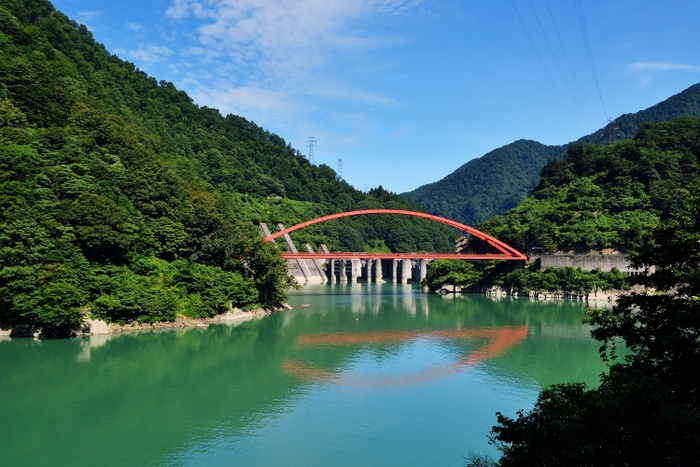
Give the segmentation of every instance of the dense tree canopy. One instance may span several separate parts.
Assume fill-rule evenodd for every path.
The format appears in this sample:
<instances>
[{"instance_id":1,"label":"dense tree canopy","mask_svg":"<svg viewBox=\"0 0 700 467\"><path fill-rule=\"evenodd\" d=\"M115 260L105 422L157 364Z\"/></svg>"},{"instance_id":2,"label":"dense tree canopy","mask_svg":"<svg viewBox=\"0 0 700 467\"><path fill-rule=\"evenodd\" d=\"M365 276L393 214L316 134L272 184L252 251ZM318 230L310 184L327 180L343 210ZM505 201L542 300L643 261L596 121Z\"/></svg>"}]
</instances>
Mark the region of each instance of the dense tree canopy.
<instances>
[{"instance_id":1,"label":"dense tree canopy","mask_svg":"<svg viewBox=\"0 0 700 467\"><path fill-rule=\"evenodd\" d=\"M609 373L602 376L600 388L590 390L577 383L558 385L544 390L530 413L520 412L515 419L498 414L498 425L493 430L493 439L504 454L498 465L589 466L630 465L676 466L697 464L700 451L700 181L694 183L677 213L655 230L652 242L631 255L635 266L656 269L648 276L640 276L640 281L654 290L621 298L611 310L590 310L590 322L597 326L592 335L604 343L602 354L605 359L615 358L614 346L615 340L622 340L632 354L611 367Z\"/></svg>"},{"instance_id":2,"label":"dense tree canopy","mask_svg":"<svg viewBox=\"0 0 700 467\"><path fill-rule=\"evenodd\" d=\"M237 115L222 116L217 110L195 105L188 95L166 81L158 81L110 53L93 39L87 28L67 18L45 0L0 0L0 326L59 335L77 328L88 313L111 321L152 321L173 319L176 315L207 316L225 311L230 307L276 307L285 300L284 290L292 284L278 250L261 240L257 222L294 224L320 215L366 207L417 209L416 205L380 188L364 194L341 180L329 166L314 166L280 137ZM408 219L362 218L299 233L299 241L324 241L333 249L362 249L380 241L391 250L450 249L454 234L446 227Z\"/></svg>"},{"instance_id":3,"label":"dense tree canopy","mask_svg":"<svg viewBox=\"0 0 700 467\"><path fill-rule=\"evenodd\" d=\"M434 290L446 285L462 287L467 287L477 282L483 274L475 268L473 264L465 261L455 260L436 260L429 264L426 276L423 280L422 285Z\"/></svg>"},{"instance_id":4,"label":"dense tree canopy","mask_svg":"<svg viewBox=\"0 0 700 467\"><path fill-rule=\"evenodd\" d=\"M645 244L652 229L679 206L681 189L700 174L700 118L683 117L659 124L644 123L633 139L606 147L591 145L570 145L565 160L552 160L542 169L540 182L530 195L517 207L480 225L480 229L521 250L533 245L553 245L555 250L572 251L601 250L607 248L626 250L640 247Z\"/></svg>"},{"instance_id":5,"label":"dense tree canopy","mask_svg":"<svg viewBox=\"0 0 700 467\"><path fill-rule=\"evenodd\" d=\"M540 170L549 159L560 157L565 151L565 146L548 146L535 141L519 140L490 152L481 157L469 161L444 178L436 182L422 186L410 192L401 195L407 199L413 200L431 213L456 220L469 225L475 225L518 205L538 182Z\"/></svg>"}]
</instances>

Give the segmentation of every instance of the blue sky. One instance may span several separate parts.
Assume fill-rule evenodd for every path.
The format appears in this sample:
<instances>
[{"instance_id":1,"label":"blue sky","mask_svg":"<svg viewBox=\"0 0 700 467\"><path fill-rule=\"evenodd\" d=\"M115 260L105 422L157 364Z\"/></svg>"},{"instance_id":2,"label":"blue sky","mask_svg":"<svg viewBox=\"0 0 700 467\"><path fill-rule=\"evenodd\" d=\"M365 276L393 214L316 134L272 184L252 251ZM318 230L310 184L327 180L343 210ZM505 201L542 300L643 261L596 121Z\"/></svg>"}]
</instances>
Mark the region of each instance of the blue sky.
<instances>
[{"instance_id":1,"label":"blue sky","mask_svg":"<svg viewBox=\"0 0 700 467\"><path fill-rule=\"evenodd\" d=\"M343 178L360 190L379 185L399 193L439 180L469 160L518 139L533 139L546 144L564 144L603 127L607 118L644 109L700 81L700 2L691 0L442 0L53 0L54 7L89 27L95 38L111 52L160 80L170 81L190 94L197 104L240 115L277 134L308 155L307 137L316 137L315 162L337 168L339 159L343 160ZM583 11L589 48L580 27L577 3Z\"/></svg>"}]
</instances>

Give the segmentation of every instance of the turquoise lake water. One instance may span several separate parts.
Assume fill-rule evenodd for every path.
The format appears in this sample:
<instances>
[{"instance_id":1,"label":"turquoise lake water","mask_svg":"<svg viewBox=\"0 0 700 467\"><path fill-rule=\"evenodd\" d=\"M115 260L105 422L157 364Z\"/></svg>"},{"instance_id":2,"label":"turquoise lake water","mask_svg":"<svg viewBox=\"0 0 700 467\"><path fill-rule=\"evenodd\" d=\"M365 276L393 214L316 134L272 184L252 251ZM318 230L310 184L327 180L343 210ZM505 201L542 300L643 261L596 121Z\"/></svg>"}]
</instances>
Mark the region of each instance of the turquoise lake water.
<instances>
[{"instance_id":1,"label":"turquoise lake water","mask_svg":"<svg viewBox=\"0 0 700 467\"><path fill-rule=\"evenodd\" d=\"M387 284L340 284L304 287L289 298L294 309L236 325L213 325L205 330L197 329L138 333L57 340L0 339L0 465L24 465L329 466L462 466L468 452L498 454L486 441L497 411L513 416L517 410L531 408L542 386L567 381L582 381L594 386L605 367L598 356L598 345L581 322L585 307L581 303L535 301L472 295L450 297L422 293L416 286Z\"/></svg>"}]
</instances>

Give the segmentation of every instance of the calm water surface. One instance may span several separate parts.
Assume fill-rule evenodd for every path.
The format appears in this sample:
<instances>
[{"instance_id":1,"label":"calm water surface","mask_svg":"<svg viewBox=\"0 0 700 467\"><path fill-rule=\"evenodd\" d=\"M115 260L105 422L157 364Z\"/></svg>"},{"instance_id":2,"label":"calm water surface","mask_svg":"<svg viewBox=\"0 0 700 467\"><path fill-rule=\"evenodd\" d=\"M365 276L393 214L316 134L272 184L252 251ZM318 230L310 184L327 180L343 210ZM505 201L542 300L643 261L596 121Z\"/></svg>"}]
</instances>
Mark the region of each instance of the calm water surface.
<instances>
[{"instance_id":1,"label":"calm water surface","mask_svg":"<svg viewBox=\"0 0 700 467\"><path fill-rule=\"evenodd\" d=\"M587 328L580 321L585 306L563 302L546 303L506 298L497 300L484 296L445 297L423 294L416 286L363 284L308 286L290 297L294 310L233 326L219 325L203 330L154 332L64 340L0 339L0 465L121 465L344 466L462 466L469 451L497 454L486 438L498 410L509 415L532 406L541 386L566 381L584 381L594 386L603 367Z\"/></svg>"}]
</instances>

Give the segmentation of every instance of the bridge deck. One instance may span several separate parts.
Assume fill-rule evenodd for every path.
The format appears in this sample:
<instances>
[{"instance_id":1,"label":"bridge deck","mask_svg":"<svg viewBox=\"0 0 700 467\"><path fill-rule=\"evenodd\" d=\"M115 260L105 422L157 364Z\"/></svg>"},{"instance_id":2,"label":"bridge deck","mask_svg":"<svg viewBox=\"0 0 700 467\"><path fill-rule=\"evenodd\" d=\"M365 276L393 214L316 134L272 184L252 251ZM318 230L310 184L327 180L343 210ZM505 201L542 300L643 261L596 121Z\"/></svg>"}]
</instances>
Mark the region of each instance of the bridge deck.
<instances>
[{"instance_id":1,"label":"bridge deck","mask_svg":"<svg viewBox=\"0 0 700 467\"><path fill-rule=\"evenodd\" d=\"M305 253L301 252L297 253L283 252L282 257L288 259L414 259L418 260L423 259L429 260L444 259L471 260L518 260L522 261L525 257L522 258L504 254L474 254L452 253L417 252L405 253L387 253L365 252L331 252Z\"/></svg>"}]
</instances>

